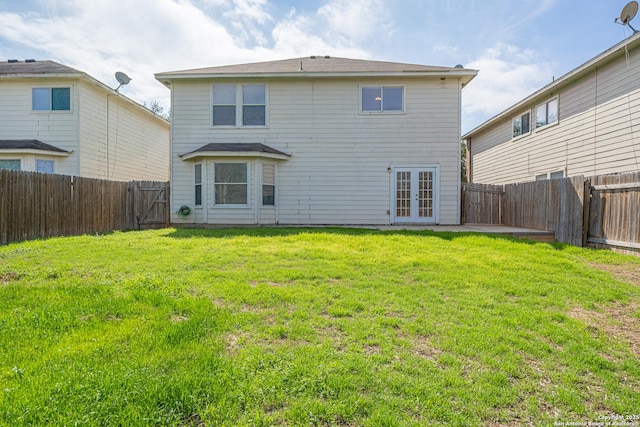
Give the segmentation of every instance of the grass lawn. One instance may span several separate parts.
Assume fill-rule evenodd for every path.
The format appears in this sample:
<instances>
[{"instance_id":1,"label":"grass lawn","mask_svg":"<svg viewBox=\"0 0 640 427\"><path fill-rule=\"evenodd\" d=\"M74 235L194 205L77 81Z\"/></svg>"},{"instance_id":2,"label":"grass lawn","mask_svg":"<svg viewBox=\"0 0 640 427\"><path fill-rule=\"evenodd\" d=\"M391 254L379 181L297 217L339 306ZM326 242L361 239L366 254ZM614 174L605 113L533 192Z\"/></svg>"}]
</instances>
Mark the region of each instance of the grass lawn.
<instances>
[{"instance_id":1,"label":"grass lawn","mask_svg":"<svg viewBox=\"0 0 640 427\"><path fill-rule=\"evenodd\" d=\"M357 229L254 229L198 230L172 229L62 238L0 246L0 425L65 425L296 426L551 425L555 423L600 422L612 416L631 416L640 414L640 259L608 252L471 234L420 232L385 232Z\"/></svg>"}]
</instances>

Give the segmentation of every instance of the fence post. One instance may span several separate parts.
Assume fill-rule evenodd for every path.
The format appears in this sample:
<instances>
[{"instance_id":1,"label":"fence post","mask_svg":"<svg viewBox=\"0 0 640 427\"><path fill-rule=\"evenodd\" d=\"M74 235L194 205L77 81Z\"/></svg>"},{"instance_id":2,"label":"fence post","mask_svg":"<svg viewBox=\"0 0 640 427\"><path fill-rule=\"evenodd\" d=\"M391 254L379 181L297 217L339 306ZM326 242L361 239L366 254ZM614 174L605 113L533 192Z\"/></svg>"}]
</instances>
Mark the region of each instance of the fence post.
<instances>
[{"instance_id":1,"label":"fence post","mask_svg":"<svg viewBox=\"0 0 640 427\"><path fill-rule=\"evenodd\" d=\"M583 202L582 200L583 210L582 239L582 247L586 247L588 241L589 231L590 215L592 195L591 180L588 176L584 180Z\"/></svg>"}]
</instances>

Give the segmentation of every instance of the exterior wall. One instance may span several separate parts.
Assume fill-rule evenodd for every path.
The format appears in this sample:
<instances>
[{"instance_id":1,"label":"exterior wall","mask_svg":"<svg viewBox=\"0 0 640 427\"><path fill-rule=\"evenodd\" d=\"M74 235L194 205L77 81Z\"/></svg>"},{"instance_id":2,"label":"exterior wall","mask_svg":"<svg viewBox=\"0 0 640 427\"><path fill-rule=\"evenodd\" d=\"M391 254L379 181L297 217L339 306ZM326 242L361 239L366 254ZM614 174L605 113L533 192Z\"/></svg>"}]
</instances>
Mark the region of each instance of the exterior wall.
<instances>
[{"instance_id":1,"label":"exterior wall","mask_svg":"<svg viewBox=\"0 0 640 427\"><path fill-rule=\"evenodd\" d=\"M209 143L261 143L291 155L290 160L277 160L276 208L262 207L257 213L251 208L236 210L211 206L211 176L203 184L204 206L186 220L173 215L173 223L239 223L326 224L389 224L392 220L392 174L389 168L412 165L438 165L440 175L439 198L439 224L459 224L459 147L460 125L460 84L458 79L358 79L275 79L261 82L267 84L267 126L258 128L212 128L211 123L211 80L174 81L172 89L172 107L171 192L173 212L181 205L194 206L194 185L193 164L204 159L182 160L178 155L191 152ZM405 114L359 114L361 84L372 85L404 85ZM255 174L251 199L260 201L254 190L260 188L260 175ZM263 159L252 159L251 170L258 172Z\"/></svg>"},{"instance_id":2,"label":"exterior wall","mask_svg":"<svg viewBox=\"0 0 640 427\"><path fill-rule=\"evenodd\" d=\"M0 139L38 139L44 142L73 153L66 157L54 157L54 172L59 174L77 175L78 167L78 123L79 119L78 106L78 80L72 80L49 79L45 81L38 79L0 80ZM32 91L33 87L71 87L71 111L32 111ZM35 170L35 160L31 161L28 154L20 155L23 159L23 170ZM33 169L28 167L33 162ZM14 155L10 158L19 158ZM44 156L41 158L52 159Z\"/></svg>"},{"instance_id":3,"label":"exterior wall","mask_svg":"<svg viewBox=\"0 0 640 427\"><path fill-rule=\"evenodd\" d=\"M24 78L26 79L0 80L0 139L36 139L68 151L73 151L70 155L53 157L28 154L12 155L3 158L22 158L23 170L35 170L35 158L54 160L54 173L123 181L134 180L169 180L169 124L139 107L135 107L113 95L109 95L109 145L107 149L107 92L102 88L79 79ZM33 87L71 87L71 111L32 111L32 91Z\"/></svg>"},{"instance_id":4,"label":"exterior wall","mask_svg":"<svg viewBox=\"0 0 640 427\"><path fill-rule=\"evenodd\" d=\"M79 93L81 109L80 114L80 175L88 177L121 181L138 180L169 180L169 124L139 107L135 107L128 101L121 99L119 95L106 93L101 88L82 82Z\"/></svg>"},{"instance_id":5,"label":"exterior wall","mask_svg":"<svg viewBox=\"0 0 640 427\"><path fill-rule=\"evenodd\" d=\"M559 97L559 120L557 124L538 130L533 130L530 135L515 139L511 138L511 120L526 111L526 107L492 126L472 136L470 153L473 182L498 184L531 181L539 174L563 170L565 176L596 175L640 170L640 68L640 50L631 50L628 62L623 55L609 63L600 65L593 71L581 78L556 90ZM552 94L546 94L530 105L533 125L536 105L550 98Z\"/></svg>"}]
</instances>

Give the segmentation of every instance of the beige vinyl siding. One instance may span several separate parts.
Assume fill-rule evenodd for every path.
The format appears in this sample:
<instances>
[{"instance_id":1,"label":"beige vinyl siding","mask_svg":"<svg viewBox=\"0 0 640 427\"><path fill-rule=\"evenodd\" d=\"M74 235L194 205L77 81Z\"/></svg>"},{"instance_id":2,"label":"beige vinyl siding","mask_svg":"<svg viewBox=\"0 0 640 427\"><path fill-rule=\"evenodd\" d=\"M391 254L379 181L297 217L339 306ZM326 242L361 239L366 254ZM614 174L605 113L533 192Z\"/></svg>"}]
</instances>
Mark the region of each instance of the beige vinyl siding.
<instances>
[{"instance_id":1,"label":"beige vinyl siding","mask_svg":"<svg viewBox=\"0 0 640 427\"><path fill-rule=\"evenodd\" d=\"M531 135L515 140L511 139L511 117L495 124L489 128L472 136L471 149L474 182L499 184L534 180L537 174L563 170L566 176L605 174L640 170L640 52L635 50L630 53L628 64L624 56L620 56L612 62L602 65L585 76L559 89L559 124L530 133ZM551 94L530 105L533 114L537 104L551 98Z\"/></svg>"},{"instance_id":2,"label":"beige vinyl siding","mask_svg":"<svg viewBox=\"0 0 640 427\"><path fill-rule=\"evenodd\" d=\"M172 88L172 206L193 205L193 160L183 161L178 155L193 151L209 143L261 143L292 155L289 160L278 160L277 201L275 208L280 224L386 224L390 222L392 174L387 169L396 165L440 165L440 224L455 224L459 222L459 189L458 166L460 125L459 120L459 83L457 79L385 79L320 79L316 80L274 79L262 82L267 84L267 126L256 128L211 128L211 82L206 80L174 81ZM360 114L360 86L401 85L405 88L405 114ZM207 222L214 223L250 221L244 212L207 207ZM258 222L268 223L275 220L276 213L265 214L270 208L259 207ZM198 213L186 221L201 222L204 214ZM261 186L258 178L251 187L252 193ZM251 170L258 171L259 158ZM173 222L183 221L174 215ZM210 204L210 188L206 200ZM206 176L210 186L212 177Z\"/></svg>"},{"instance_id":3,"label":"beige vinyl siding","mask_svg":"<svg viewBox=\"0 0 640 427\"><path fill-rule=\"evenodd\" d=\"M54 161L55 173L62 174L77 174L78 123L77 80L59 79L17 79L15 80L0 80L0 139L37 139L62 149L75 152L67 157L55 157ZM71 87L71 111L32 111L32 91L33 87ZM23 170L35 170L35 156L24 155Z\"/></svg>"},{"instance_id":4,"label":"beige vinyl siding","mask_svg":"<svg viewBox=\"0 0 640 427\"><path fill-rule=\"evenodd\" d=\"M169 124L114 94L110 94L94 86L85 83L81 85L80 98L81 110L80 114L81 156L81 172L83 176L124 181L133 180L169 180Z\"/></svg>"},{"instance_id":5,"label":"beige vinyl siding","mask_svg":"<svg viewBox=\"0 0 640 427\"><path fill-rule=\"evenodd\" d=\"M169 180L169 123L124 100L119 101L116 95L109 95L110 109L110 170L107 174L106 124L107 120L107 91L103 87L88 83L83 79L27 78L23 79L0 80L0 139L36 139L73 153L67 156L50 157L37 155L25 158L25 165L31 170L35 170L35 160L40 158L54 161L54 173L125 181L138 179L151 180ZM32 91L33 87L71 87L71 111L32 111Z\"/></svg>"}]
</instances>

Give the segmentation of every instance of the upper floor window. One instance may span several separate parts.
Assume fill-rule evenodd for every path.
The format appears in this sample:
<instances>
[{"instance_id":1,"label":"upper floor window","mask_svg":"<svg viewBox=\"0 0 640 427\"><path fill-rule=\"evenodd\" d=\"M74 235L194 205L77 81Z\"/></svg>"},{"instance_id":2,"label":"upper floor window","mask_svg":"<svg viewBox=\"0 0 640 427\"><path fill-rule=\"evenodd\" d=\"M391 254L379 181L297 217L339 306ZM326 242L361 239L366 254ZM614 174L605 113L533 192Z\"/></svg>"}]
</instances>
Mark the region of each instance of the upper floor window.
<instances>
[{"instance_id":1,"label":"upper floor window","mask_svg":"<svg viewBox=\"0 0 640 427\"><path fill-rule=\"evenodd\" d=\"M512 124L512 136L513 138L530 133L530 112L527 112L513 119Z\"/></svg>"},{"instance_id":2,"label":"upper floor window","mask_svg":"<svg viewBox=\"0 0 640 427\"><path fill-rule=\"evenodd\" d=\"M249 84L245 85L227 84L214 84L212 91L212 122L213 126L266 126L266 85L262 84ZM237 102L241 99L241 103Z\"/></svg>"},{"instance_id":3,"label":"upper floor window","mask_svg":"<svg viewBox=\"0 0 640 427\"><path fill-rule=\"evenodd\" d=\"M67 88L32 88L32 109L38 111L70 111L70 88L66 87Z\"/></svg>"},{"instance_id":4,"label":"upper floor window","mask_svg":"<svg viewBox=\"0 0 640 427\"><path fill-rule=\"evenodd\" d=\"M558 98L556 97L542 104L541 104L536 107L536 129L545 126L556 123L558 120Z\"/></svg>"},{"instance_id":5,"label":"upper floor window","mask_svg":"<svg viewBox=\"0 0 640 427\"><path fill-rule=\"evenodd\" d=\"M400 112L404 111L404 88L396 86L383 86L371 87L361 87L361 112Z\"/></svg>"}]
</instances>

